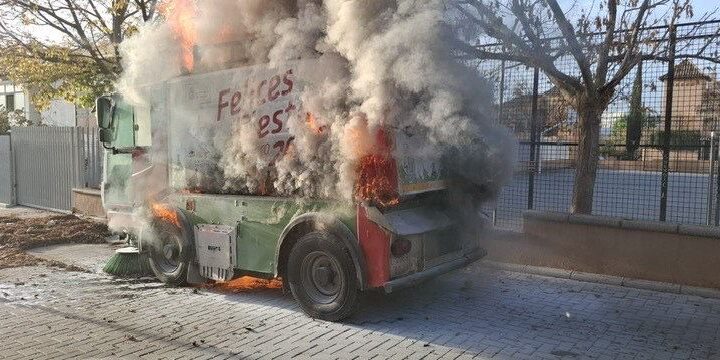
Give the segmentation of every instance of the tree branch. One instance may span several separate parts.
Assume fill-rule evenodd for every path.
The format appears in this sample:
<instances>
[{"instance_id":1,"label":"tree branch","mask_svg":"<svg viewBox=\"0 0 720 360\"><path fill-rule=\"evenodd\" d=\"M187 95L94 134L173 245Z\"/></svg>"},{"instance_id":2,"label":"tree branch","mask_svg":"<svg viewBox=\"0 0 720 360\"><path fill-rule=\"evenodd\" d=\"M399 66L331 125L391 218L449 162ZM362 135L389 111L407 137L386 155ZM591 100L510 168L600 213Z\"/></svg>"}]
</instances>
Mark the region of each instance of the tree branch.
<instances>
[{"instance_id":1,"label":"tree branch","mask_svg":"<svg viewBox=\"0 0 720 360\"><path fill-rule=\"evenodd\" d=\"M461 6L457 6L458 10L468 18L468 21L473 21L484 30L486 34L503 42L514 56L525 59L524 63L529 66L539 67L558 86L569 91L578 91L581 87L580 82L574 77L566 74L557 69L554 63L554 58L548 54L544 48L536 49L528 46L527 42L506 26L501 18L494 15L493 10L488 7L479 0L477 1L467 0L460 3L470 5L476 9L478 16L474 16Z\"/></svg>"},{"instance_id":2,"label":"tree branch","mask_svg":"<svg viewBox=\"0 0 720 360\"><path fill-rule=\"evenodd\" d=\"M641 59L637 56L633 55L636 51L638 37L641 30L642 24L645 19L645 15L650 5L650 0L643 0L642 4L639 9L633 25L629 41L623 58L616 73L610 81L602 86L601 91L613 88L618 84ZM674 23L674 16L673 18L673 25Z\"/></svg>"},{"instance_id":3,"label":"tree branch","mask_svg":"<svg viewBox=\"0 0 720 360\"><path fill-rule=\"evenodd\" d=\"M544 0L551 10L558 26L565 40L568 44L571 53L575 59L579 67L580 72L587 89L594 89L594 82L589 64L578 41L575 29L569 22L556 0Z\"/></svg>"},{"instance_id":4,"label":"tree branch","mask_svg":"<svg viewBox=\"0 0 720 360\"><path fill-rule=\"evenodd\" d=\"M608 66L609 64L608 59L613 43L615 33L617 18L617 0L608 0L608 17L606 29L606 32L603 43L599 51L595 81L598 83L604 84L607 78Z\"/></svg>"}]
</instances>

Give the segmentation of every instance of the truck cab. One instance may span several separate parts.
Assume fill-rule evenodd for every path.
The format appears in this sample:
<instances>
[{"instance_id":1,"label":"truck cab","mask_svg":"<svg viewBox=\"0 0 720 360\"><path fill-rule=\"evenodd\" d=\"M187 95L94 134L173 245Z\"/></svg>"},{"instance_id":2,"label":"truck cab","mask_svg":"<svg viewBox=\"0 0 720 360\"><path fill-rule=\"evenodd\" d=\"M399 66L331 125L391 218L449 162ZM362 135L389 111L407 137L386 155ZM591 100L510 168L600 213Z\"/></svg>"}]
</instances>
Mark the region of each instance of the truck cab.
<instances>
[{"instance_id":1,"label":"truck cab","mask_svg":"<svg viewBox=\"0 0 720 360\"><path fill-rule=\"evenodd\" d=\"M103 193L111 224L134 235L158 279L168 284L181 285L189 282L226 281L245 275L268 278L280 278L306 313L312 317L335 321L344 319L353 313L363 292L377 290L389 293L471 263L484 255L473 228L479 221L467 221L468 209L457 205L467 200L453 191L452 177L443 170L441 157L427 162L411 158L395 159L393 149L405 146L402 134L390 129L377 129L377 149L359 166L355 200L280 196L259 189L234 193L212 185L222 175L215 171L217 158L212 145L196 135L209 131L220 136L229 133L230 116L235 106L233 84L258 82L260 88L275 79L287 86L277 91L285 95L267 99L252 112L261 120L257 146L267 149L269 161L276 159L293 139L283 128L280 112L296 110L300 103L299 84L313 80L303 78L308 66L318 65L304 62L277 67L260 66L185 76L163 84L153 84L147 105L131 106L119 95L100 98L97 102L98 120L106 153ZM385 183L382 194L361 188L367 178Z\"/></svg>"}]
</instances>

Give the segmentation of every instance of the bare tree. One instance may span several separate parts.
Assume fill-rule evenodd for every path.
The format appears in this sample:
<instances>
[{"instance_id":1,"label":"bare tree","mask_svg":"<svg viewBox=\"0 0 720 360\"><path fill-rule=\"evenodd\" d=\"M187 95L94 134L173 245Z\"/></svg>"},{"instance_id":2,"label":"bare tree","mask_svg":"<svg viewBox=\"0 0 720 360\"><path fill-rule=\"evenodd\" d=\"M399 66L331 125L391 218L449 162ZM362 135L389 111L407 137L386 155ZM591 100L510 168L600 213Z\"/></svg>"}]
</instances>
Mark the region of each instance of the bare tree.
<instances>
[{"instance_id":1,"label":"bare tree","mask_svg":"<svg viewBox=\"0 0 720 360\"><path fill-rule=\"evenodd\" d=\"M0 0L0 71L21 82L34 87L42 94L45 89L49 97L60 95L68 96L85 91L101 90L113 82L122 71L121 59L119 47L123 40L137 31L140 24L153 19L157 0Z\"/></svg>"},{"instance_id":2,"label":"bare tree","mask_svg":"<svg viewBox=\"0 0 720 360\"><path fill-rule=\"evenodd\" d=\"M575 179L570 212L591 214L598 162L601 116L613 98L620 83L640 61L651 60L669 61L670 57L667 48L662 46L671 35L672 30L681 18L693 16L690 0L601 0L594 9L581 9L574 26L567 12L562 9L556 0L510 0L503 2L492 0L458 0L452 3L465 39L473 39L459 44L459 51L470 58L504 60L539 68L560 91L566 103L577 111L579 119L578 125L579 137ZM555 65L560 58L571 58L574 66L571 72L561 70ZM482 42L499 42L497 47L477 46ZM697 53L683 56L703 58L701 52L705 49L701 47Z\"/></svg>"}]
</instances>

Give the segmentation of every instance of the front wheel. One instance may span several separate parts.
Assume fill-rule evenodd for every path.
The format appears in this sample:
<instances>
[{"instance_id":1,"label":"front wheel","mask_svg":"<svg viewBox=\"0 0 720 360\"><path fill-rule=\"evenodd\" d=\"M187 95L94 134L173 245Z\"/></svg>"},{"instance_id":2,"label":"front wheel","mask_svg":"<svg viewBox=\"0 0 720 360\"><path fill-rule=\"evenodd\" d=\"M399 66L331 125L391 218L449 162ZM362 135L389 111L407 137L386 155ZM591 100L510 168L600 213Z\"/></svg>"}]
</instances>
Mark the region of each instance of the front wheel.
<instances>
[{"instance_id":1,"label":"front wheel","mask_svg":"<svg viewBox=\"0 0 720 360\"><path fill-rule=\"evenodd\" d=\"M358 284L352 259L342 244L327 233L321 232L312 232L299 239L292 249L289 258L287 269L288 282L293 296L307 314L312 317L330 321L337 321L347 318L357 309L359 297Z\"/></svg>"},{"instance_id":2,"label":"front wheel","mask_svg":"<svg viewBox=\"0 0 720 360\"><path fill-rule=\"evenodd\" d=\"M153 233L151 238L147 242L149 246L149 264L151 269L158 279L164 283L176 286L185 285L187 282L187 274L193 252L190 240L185 237L182 231L173 224L163 221L156 221L153 227Z\"/></svg>"}]
</instances>

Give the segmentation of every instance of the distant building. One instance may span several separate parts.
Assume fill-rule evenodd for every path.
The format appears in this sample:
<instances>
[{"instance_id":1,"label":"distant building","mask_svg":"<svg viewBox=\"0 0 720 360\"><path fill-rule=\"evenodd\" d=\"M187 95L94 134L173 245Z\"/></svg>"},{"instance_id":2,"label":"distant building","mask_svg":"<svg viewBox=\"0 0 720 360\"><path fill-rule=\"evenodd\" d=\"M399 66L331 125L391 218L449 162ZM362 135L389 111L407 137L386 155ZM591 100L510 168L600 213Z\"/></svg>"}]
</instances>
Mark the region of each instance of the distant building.
<instances>
[{"instance_id":1,"label":"distant building","mask_svg":"<svg viewBox=\"0 0 720 360\"><path fill-rule=\"evenodd\" d=\"M34 122L39 121L39 114L34 114L33 112L34 108L30 102L29 97L21 86L16 85L9 81L0 79L0 108L11 111L18 110L23 111L28 119ZM36 115L38 116L31 116Z\"/></svg>"},{"instance_id":2,"label":"distant building","mask_svg":"<svg viewBox=\"0 0 720 360\"><path fill-rule=\"evenodd\" d=\"M690 60L686 59L675 66L672 107L672 130L682 130L699 131L705 134L710 131L718 129L718 121L720 117L720 86L716 78L704 72ZM667 95L668 83L669 76L665 74L659 78L663 83L663 100ZM665 114L665 102L662 102L661 113Z\"/></svg>"},{"instance_id":3,"label":"distant building","mask_svg":"<svg viewBox=\"0 0 720 360\"><path fill-rule=\"evenodd\" d=\"M535 121L538 132L538 136L544 136L567 137L578 120L577 113L564 100L557 87L554 87L549 90L539 94L537 104L537 113ZM517 92L514 97L506 101L502 104L502 108L498 107L497 111L503 110L499 120L504 125L512 130L521 139L529 138L530 134L530 127L532 115L532 105L533 95Z\"/></svg>"},{"instance_id":4,"label":"distant building","mask_svg":"<svg viewBox=\"0 0 720 360\"><path fill-rule=\"evenodd\" d=\"M42 111L38 111L31 102L31 93L21 85L14 84L8 80L4 80L0 79L0 107L10 110L22 110L26 118L34 124L41 124L51 126L72 126L91 127L95 126L94 118L88 109L85 109L63 100L53 100L48 108Z\"/></svg>"}]
</instances>

